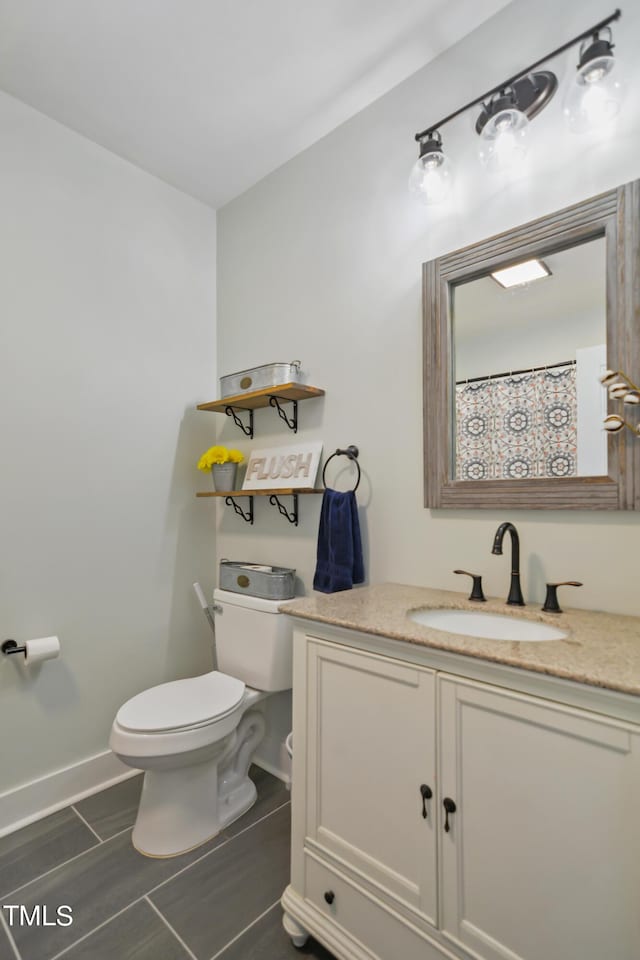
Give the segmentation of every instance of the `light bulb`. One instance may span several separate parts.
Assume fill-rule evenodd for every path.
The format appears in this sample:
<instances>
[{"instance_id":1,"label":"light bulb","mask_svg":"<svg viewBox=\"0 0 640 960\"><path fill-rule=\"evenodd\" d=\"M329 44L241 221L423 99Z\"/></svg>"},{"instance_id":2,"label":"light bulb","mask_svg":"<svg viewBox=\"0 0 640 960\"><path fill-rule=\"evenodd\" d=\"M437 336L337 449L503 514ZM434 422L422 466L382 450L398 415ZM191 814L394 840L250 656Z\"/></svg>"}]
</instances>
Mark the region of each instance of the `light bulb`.
<instances>
[{"instance_id":1,"label":"light bulb","mask_svg":"<svg viewBox=\"0 0 640 960\"><path fill-rule=\"evenodd\" d=\"M611 42L595 36L586 48L584 44L580 52L580 60L573 81L567 91L563 106L563 113L569 129L575 133L582 133L605 125L615 118L619 112L625 92L625 86L618 63L613 55Z\"/></svg>"},{"instance_id":2,"label":"light bulb","mask_svg":"<svg viewBox=\"0 0 640 960\"><path fill-rule=\"evenodd\" d=\"M429 134L427 139L420 143L420 155L413 167L409 179L409 191L417 195L425 205L435 205L445 202L449 195L452 183L452 165L450 160L442 151L441 139L438 134Z\"/></svg>"},{"instance_id":3,"label":"light bulb","mask_svg":"<svg viewBox=\"0 0 640 960\"><path fill-rule=\"evenodd\" d=\"M503 171L515 168L524 160L528 147L528 135L529 121L526 115L514 105L507 105L489 117L481 132L481 143L479 153L480 160L486 167L495 171Z\"/></svg>"}]
</instances>

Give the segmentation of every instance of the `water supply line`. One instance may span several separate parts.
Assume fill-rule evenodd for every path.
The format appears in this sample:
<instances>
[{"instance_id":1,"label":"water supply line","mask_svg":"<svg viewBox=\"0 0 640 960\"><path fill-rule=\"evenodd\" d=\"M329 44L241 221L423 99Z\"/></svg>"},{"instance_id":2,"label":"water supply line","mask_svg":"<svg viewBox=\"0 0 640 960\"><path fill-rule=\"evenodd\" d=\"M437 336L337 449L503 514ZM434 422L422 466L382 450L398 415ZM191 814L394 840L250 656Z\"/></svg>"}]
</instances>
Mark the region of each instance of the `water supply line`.
<instances>
[{"instance_id":1,"label":"water supply line","mask_svg":"<svg viewBox=\"0 0 640 960\"><path fill-rule=\"evenodd\" d=\"M211 628L213 635L212 651L213 667L214 671L218 669L216 642L215 623L211 607L209 605L199 582L194 582L193 587L204 614Z\"/></svg>"}]
</instances>

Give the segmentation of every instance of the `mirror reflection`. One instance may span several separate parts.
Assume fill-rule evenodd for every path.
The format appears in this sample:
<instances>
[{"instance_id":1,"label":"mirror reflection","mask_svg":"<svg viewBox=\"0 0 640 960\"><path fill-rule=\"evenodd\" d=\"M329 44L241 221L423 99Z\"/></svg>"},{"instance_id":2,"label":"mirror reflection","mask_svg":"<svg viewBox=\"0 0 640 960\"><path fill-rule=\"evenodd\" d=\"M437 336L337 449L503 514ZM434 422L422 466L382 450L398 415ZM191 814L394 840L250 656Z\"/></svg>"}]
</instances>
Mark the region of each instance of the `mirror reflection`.
<instances>
[{"instance_id":1,"label":"mirror reflection","mask_svg":"<svg viewBox=\"0 0 640 960\"><path fill-rule=\"evenodd\" d=\"M455 415L453 473L456 480L504 480L607 475L607 440L601 424L606 412L606 393L597 379L606 368L606 239L600 236L588 242L513 265L513 270L496 270L491 274L451 286L452 338L455 390Z\"/></svg>"}]
</instances>

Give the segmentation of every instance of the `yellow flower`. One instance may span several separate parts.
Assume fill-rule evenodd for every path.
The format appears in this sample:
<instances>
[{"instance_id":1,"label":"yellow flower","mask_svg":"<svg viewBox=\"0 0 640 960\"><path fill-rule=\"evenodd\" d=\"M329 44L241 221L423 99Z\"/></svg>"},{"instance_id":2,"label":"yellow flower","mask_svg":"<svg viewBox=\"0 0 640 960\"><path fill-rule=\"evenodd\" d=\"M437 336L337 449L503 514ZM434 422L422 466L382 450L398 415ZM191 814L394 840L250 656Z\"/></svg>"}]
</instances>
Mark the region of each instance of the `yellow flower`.
<instances>
[{"instance_id":1,"label":"yellow flower","mask_svg":"<svg viewBox=\"0 0 640 960\"><path fill-rule=\"evenodd\" d=\"M209 471L214 464L222 464L230 461L234 463L242 463L244 459L244 455L239 450L235 449L230 450L223 446L219 445L215 445L208 449L200 458L197 465L199 470L205 471Z\"/></svg>"}]
</instances>

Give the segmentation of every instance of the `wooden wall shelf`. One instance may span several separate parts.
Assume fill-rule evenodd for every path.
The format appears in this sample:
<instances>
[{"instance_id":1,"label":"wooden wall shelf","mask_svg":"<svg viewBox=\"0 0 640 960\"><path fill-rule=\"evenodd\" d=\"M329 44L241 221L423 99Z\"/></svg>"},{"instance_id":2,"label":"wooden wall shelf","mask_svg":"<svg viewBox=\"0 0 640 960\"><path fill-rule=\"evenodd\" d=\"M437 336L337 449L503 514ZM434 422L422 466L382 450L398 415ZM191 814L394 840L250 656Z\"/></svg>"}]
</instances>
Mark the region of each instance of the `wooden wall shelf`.
<instances>
[{"instance_id":1,"label":"wooden wall shelf","mask_svg":"<svg viewBox=\"0 0 640 960\"><path fill-rule=\"evenodd\" d=\"M298 509L298 495L319 494L324 493L324 488L281 488L275 489L197 492L196 496L203 498L207 497L224 498L227 505L232 506L235 512L244 520L252 525L254 520L253 497L269 497L270 504L276 506L281 514L291 523L297 526L299 518ZM291 496L293 500L293 511L289 512L280 501L280 496ZM249 498L249 506L247 511L236 501L241 498Z\"/></svg>"},{"instance_id":2,"label":"wooden wall shelf","mask_svg":"<svg viewBox=\"0 0 640 960\"><path fill-rule=\"evenodd\" d=\"M291 495L320 494L324 492L324 488L296 488L280 488L276 489L245 490L225 491L197 492L196 497L236 497L284 495Z\"/></svg>"},{"instance_id":3,"label":"wooden wall shelf","mask_svg":"<svg viewBox=\"0 0 640 960\"><path fill-rule=\"evenodd\" d=\"M241 409L249 410L269 406L271 397L277 397L283 400L296 401L314 398L324 395L324 390L314 387L296 383L288 383L259 390L232 396L198 405L196 409L214 412L220 412L225 413L228 406L232 406Z\"/></svg>"},{"instance_id":4,"label":"wooden wall shelf","mask_svg":"<svg viewBox=\"0 0 640 960\"><path fill-rule=\"evenodd\" d=\"M287 383L218 400L197 405L197 409L210 412L223 413L231 417L246 436L253 438L253 413L255 409L271 406L277 409L278 415L293 432L297 432L298 421L297 416L297 407L298 401L324 396L324 390L303 384L295 383ZM293 414L290 419L280 404L285 402L293 404ZM249 412L248 424L243 423L237 414L236 410Z\"/></svg>"}]
</instances>

